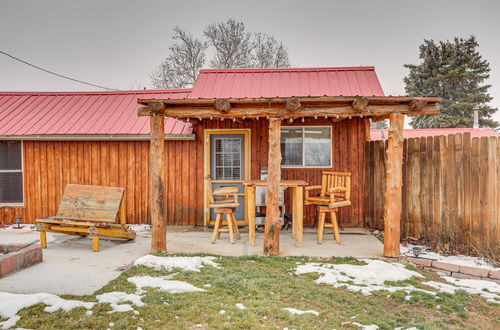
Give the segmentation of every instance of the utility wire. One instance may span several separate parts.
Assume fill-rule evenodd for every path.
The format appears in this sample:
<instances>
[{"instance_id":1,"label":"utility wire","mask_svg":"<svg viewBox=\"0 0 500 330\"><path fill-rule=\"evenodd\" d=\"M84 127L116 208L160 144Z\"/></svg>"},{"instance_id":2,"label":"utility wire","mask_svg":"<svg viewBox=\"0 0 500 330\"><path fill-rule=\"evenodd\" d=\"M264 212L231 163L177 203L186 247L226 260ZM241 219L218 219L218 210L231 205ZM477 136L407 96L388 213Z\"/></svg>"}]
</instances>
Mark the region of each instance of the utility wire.
<instances>
[{"instance_id":1,"label":"utility wire","mask_svg":"<svg viewBox=\"0 0 500 330\"><path fill-rule=\"evenodd\" d=\"M114 89L94 84L83 81L59 74L35 65L16 57L5 52L0 50L0 54L2 54L20 62L27 65L35 68L42 71L56 76L76 82L95 87L103 89L108 90L116 91L118 89Z\"/></svg>"}]
</instances>

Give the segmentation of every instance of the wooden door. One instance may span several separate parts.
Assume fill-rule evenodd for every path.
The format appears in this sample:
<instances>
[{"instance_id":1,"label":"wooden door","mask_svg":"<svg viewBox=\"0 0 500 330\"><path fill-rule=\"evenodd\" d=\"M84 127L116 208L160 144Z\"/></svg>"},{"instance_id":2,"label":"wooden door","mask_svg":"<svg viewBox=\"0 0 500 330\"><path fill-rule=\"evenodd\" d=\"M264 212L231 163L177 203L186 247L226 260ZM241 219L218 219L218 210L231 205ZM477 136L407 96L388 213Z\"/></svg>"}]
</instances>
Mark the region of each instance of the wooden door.
<instances>
[{"instance_id":1,"label":"wooden door","mask_svg":"<svg viewBox=\"0 0 500 330\"><path fill-rule=\"evenodd\" d=\"M214 189L219 187L232 186L238 187L240 205L235 211L235 217L240 224L246 224L246 203L244 195L244 190L243 181L249 179L250 168L248 131L224 130L207 131L205 135L206 156L205 161L206 173L210 175ZM215 213L207 208L205 214L206 219L205 223L212 224L215 219ZM207 202L207 196L205 196L205 206Z\"/></svg>"}]
</instances>

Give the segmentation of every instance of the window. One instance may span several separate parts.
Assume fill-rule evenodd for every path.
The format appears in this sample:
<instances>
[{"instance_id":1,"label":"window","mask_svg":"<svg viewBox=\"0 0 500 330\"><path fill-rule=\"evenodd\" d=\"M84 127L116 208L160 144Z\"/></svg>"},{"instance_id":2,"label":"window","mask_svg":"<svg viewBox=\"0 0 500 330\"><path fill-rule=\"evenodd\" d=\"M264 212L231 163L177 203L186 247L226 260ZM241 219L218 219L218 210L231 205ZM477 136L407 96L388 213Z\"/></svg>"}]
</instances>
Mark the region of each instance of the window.
<instances>
[{"instance_id":1,"label":"window","mask_svg":"<svg viewBox=\"0 0 500 330\"><path fill-rule=\"evenodd\" d=\"M241 180L241 167L242 163L241 161L242 143L240 138L215 138L215 180Z\"/></svg>"},{"instance_id":2,"label":"window","mask_svg":"<svg viewBox=\"0 0 500 330\"><path fill-rule=\"evenodd\" d=\"M23 204L23 191L22 146L20 141L0 141L0 205L7 205L14 206Z\"/></svg>"},{"instance_id":3,"label":"window","mask_svg":"<svg viewBox=\"0 0 500 330\"><path fill-rule=\"evenodd\" d=\"M331 148L332 144L331 135L331 127L313 126L295 126L291 127L282 127L281 132L281 141L282 163L282 167L332 167L331 154Z\"/></svg>"}]
</instances>

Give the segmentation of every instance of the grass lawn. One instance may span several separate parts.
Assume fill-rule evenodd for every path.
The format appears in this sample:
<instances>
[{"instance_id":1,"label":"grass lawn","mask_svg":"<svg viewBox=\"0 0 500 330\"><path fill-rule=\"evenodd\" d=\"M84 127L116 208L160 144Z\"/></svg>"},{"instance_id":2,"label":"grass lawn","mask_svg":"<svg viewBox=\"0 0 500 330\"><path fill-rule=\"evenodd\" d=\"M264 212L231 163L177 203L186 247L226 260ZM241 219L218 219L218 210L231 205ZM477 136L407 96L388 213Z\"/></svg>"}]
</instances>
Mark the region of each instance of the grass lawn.
<instances>
[{"instance_id":1,"label":"grass lawn","mask_svg":"<svg viewBox=\"0 0 500 330\"><path fill-rule=\"evenodd\" d=\"M167 293L148 287L142 299L146 306L134 307L138 312L107 313L112 309L108 304L98 304L94 306L92 315L88 316L84 308L78 308L68 312L60 311L49 313L44 312L45 305L39 304L23 310L17 314L22 317L15 327L65 329L70 328L115 329L119 328L166 329L214 328L254 328L323 329L344 328L360 329L355 325L343 322L356 322L366 325L374 324L383 329L416 327L420 329L500 329L500 305L488 303L481 297L460 292L454 294L438 293L437 298L425 293L412 292L410 300L406 300L404 291L391 293L380 291L368 296L323 284L317 284L313 281L318 278L319 274L294 275L298 263L319 261L313 258L289 257L218 257L217 262L222 268L204 266L200 272L180 271L172 278L203 288L207 292ZM116 291L135 293L136 287L127 278L140 275L163 276L173 273L163 270L156 270L143 266L138 266L126 271L118 278L92 296L61 296L65 298L96 302L95 296L102 293ZM420 271L426 279L412 279L390 285L410 284L416 287L431 289L422 285L422 281L431 280L442 281L435 273ZM281 308L290 307L302 310L317 310L320 316L308 314L294 315ZM337 258L321 262L360 264L359 260L347 258ZM236 307L237 302L243 304L248 308L240 310ZM224 315L218 312L225 310Z\"/></svg>"}]
</instances>

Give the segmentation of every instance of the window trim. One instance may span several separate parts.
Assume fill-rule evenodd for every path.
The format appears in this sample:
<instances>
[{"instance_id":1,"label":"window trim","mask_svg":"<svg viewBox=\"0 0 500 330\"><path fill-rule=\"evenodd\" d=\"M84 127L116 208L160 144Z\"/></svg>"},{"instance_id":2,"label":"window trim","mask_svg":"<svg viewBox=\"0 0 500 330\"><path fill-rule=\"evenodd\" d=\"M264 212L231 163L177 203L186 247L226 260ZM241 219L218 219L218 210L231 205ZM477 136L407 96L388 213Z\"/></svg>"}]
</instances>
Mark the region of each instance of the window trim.
<instances>
[{"instance_id":1,"label":"window trim","mask_svg":"<svg viewBox=\"0 0 500 330\"><path fill-rule=\"evenodd\" d=\"M0 207L24 207L25 205L25 183L24 162L24 142L21 140L10 140L13 141L19 141L21 146L21 169L19 170L0 170L0 173L22 173L22 202L20 203L4 203L0 202Z\"/></svg>"},{"instance_id":2,"label":"window trim","mask_svg":"<svg viewBox=\"0 0 500 330\"><path fill-rule=\"evenodd\" d=\"M303 144L302 153L302 165L281 165L281 168L300 169L300 168L315 169L315 168L320 169L328 169L333 167L333 145L332 126L324 125L296 125L294 126L281 126L280 131L280 141L281 139L281 129L285 128L302 128L302 140ZM305 165L305 144L304 140L305 136L305 127L329 128L329 137L331 145L330 148L330 166L315 166Z\"/></svg>"}]
</instances>

